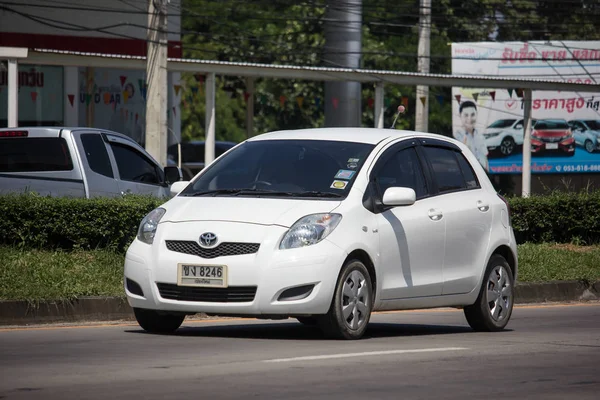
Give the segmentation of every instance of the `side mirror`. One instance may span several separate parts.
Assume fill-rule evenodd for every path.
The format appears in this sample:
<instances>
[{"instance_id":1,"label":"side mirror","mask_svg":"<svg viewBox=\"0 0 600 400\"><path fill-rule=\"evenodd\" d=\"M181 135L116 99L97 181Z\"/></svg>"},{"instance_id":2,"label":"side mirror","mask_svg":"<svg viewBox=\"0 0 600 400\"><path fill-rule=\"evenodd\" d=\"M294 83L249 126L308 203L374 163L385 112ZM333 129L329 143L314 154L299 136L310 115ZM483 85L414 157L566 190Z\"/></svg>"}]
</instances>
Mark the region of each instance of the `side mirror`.
<instances>
[{"instance_id":1,"label":"side mirror","mask_svg":"<svg viewBox=\"0 0 600 400\"><path fill-rule=\"evenodd\" d=\"M384 193L382 201L384 205L389 206L400 206L411 205L415 203L416 199L416 195L415 191L411 188L401 187L390 187Z\"/></svg>"},{"instance_id":2,"label":"side mirror","mask_svg":"<svg viewBox=\"0 0 600 400\"><path fill-rule=\"evenodd\" d=\"M167 184L172 184L176 182L181 181L183 177L181 169L175 166L165 166L164 169L165 180Z\"/></svg>"},{"instance_id":3,"label":"side mirror","mask_svg":"<svg viewBox=\"0 0 600 400\"><path fill-rule=\"evenodd\" d=\"M181 192L181 191L187 187L190 182L188 181L177 181L170 186L170 192L171 196L175 196Z\"/></svg>"},{"instance_id":4,"label":"side mirror","mask_svg":"<svg viewBox=\"0 0 600 400\"><path fill-rule=\"evenodd\" d=\"M523 129L524 125L520 124L519 124L515 126L515 129Z\"/></svg>"}]
</instances>

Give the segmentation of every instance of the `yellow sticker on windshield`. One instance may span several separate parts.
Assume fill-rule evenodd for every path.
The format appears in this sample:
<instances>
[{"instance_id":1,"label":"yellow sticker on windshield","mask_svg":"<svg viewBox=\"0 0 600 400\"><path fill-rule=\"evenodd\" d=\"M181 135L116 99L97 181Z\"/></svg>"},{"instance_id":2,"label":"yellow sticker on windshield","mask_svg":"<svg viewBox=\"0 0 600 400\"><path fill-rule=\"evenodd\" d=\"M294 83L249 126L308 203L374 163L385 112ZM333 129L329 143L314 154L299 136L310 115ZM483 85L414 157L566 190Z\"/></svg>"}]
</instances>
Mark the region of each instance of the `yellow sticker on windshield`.
<instances>
[{"instance_id":1,"label":"yellow sticker on windshield","mask_svg":"<svg viewBox=\"0 0 600 400\"><path fill-rule=\"evenodd\" d=\"M348 183L347 181L334 180L330 188L337 189L345 189Z\"/></svg>"}]
</instances>

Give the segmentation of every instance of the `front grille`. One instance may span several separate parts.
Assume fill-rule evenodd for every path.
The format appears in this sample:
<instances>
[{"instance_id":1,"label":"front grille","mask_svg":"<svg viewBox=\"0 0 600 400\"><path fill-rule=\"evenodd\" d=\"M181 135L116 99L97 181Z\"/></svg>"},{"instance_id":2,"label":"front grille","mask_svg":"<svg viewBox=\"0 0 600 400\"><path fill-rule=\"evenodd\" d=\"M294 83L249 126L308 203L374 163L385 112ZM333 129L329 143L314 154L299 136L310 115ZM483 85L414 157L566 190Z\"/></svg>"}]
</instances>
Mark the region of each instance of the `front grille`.
<instances>
[{"instance_id":1,"label":"front grille","mask_svg":"<svg viewBox=\"0 0 600 400\"><path fill-rule=\"evenodd\" d=\"M160 283L156 283L161 297L165 299L182 301L215 302L229 303L236 302L253 302L257 288L256 286L243 286L223 288L197 287L193 287L179 286L174 284Z\"/></svg>"},{"instance_id":2,"label":"front grille","mask_svg":"<svg viewBox=\"0 0 600 400\"><path fill-rule=\"evenodd\" d=\"M246 243L224 242L218 245L217 247L208 249L200 247L198 243L194 241L168 240L166 242L167 249L175 252L196 255L202 258L209 259L226 256L253 254L257 252L260 246L258 243Z\"/></svg>"}]
</instances>

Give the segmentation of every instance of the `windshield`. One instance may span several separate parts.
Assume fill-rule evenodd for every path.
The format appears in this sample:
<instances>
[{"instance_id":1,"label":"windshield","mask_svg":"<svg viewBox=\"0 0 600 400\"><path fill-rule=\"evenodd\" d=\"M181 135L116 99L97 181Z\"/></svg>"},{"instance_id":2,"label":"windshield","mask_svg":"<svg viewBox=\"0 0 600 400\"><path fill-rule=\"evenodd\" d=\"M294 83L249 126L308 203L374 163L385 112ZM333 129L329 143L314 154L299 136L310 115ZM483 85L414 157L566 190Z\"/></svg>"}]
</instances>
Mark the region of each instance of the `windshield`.
<instances>
[{"instance_id":1,"label":"windshield","mask_svg":"<svg viewBox=\"0 0 600 400\"><path fill-rule=\"evenodd\" d=\"M504 128L511 127L516 120L514 119L501 119L503 120L498 120L487 127L489 128Z\"/></svg>"},{"instance_id":2,"label":"windshield","mask_svg":"<svg viewBox=\"0 0 600 400\"><path fill-rule=\"evenodd\" d=\"M600 120L587 120L585 121L584 121L589 128L589 129L594 130L600 130Z\"/></svg>"},{"instance_id":3,"label":"windshield","mask_svg":"<svg viewBox=\"0 0 600 400\"><path fill-rule=\"evenodd\" d=\"M547 129L545 130L560 129L567 129L570 127L569 126L565 120L539 120L535 125L535 129L538 130L542 130Z\"/></svg>"},{"instance_id":4,"label":"windshield","mask_svg":"<svg viewBox=\"0 0 600 400\"><path fill-rule=\"evenodd\" d=\"M182 192L183 196L219 195L282 196L299 197L329 197L334 198L345 197L364 161L374 147L370 144L334 141L310 140L264 140L246 142L230 152L210 167Z\"/></svg>"}]
</instances>

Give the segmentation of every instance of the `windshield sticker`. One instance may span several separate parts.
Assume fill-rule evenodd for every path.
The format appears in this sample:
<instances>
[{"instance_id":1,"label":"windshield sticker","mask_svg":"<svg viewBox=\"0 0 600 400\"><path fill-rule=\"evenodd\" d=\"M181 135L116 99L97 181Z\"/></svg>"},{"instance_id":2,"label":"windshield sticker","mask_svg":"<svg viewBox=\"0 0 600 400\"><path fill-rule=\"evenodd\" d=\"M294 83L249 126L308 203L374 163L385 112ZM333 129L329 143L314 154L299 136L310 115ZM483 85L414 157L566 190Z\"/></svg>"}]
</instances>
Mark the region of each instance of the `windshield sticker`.
<instances>
[{"instance_id":1,"label":"windshield sticker","mask_svg":"<svg viewBox=\"0 0 600 400\"><path fill-rule=\"evenodd\" d=\"M355 169L359 166L358 165L357 163L348 163L347 166L347 168L351 169Z\"/></svg>"},{"instance_id":2,"label":"windshield sticker","mask_svg":"<svg viewBox=\"0 0 600 400\"><path fill-rule=\"evenodd\" d=\"M339 170L335 176L334 178L339 179L344 179L349 180L353 177L356 172L357 171L345 170Z\"/></svg>"},{"instance_id":3,"label":"windshield sticker","mask_svg":"<svg viewBox=\"0 0 600 400\"><path fill-rule=\"evenodd\" d=\"M330 188L337 189L345 189L348 183L347 181L334 180Z\"/></svg>"},{"instance_id":4,"label":"windshield sticker","mask_svg":"<svg viewBox=\"0 0 600 400\"><path fill-rule=\"evenodd\" d=\"M358 158L349 158L347 162L350 163L359 163L360 161L360 159Z\"/></svg>"}]
</instances>

